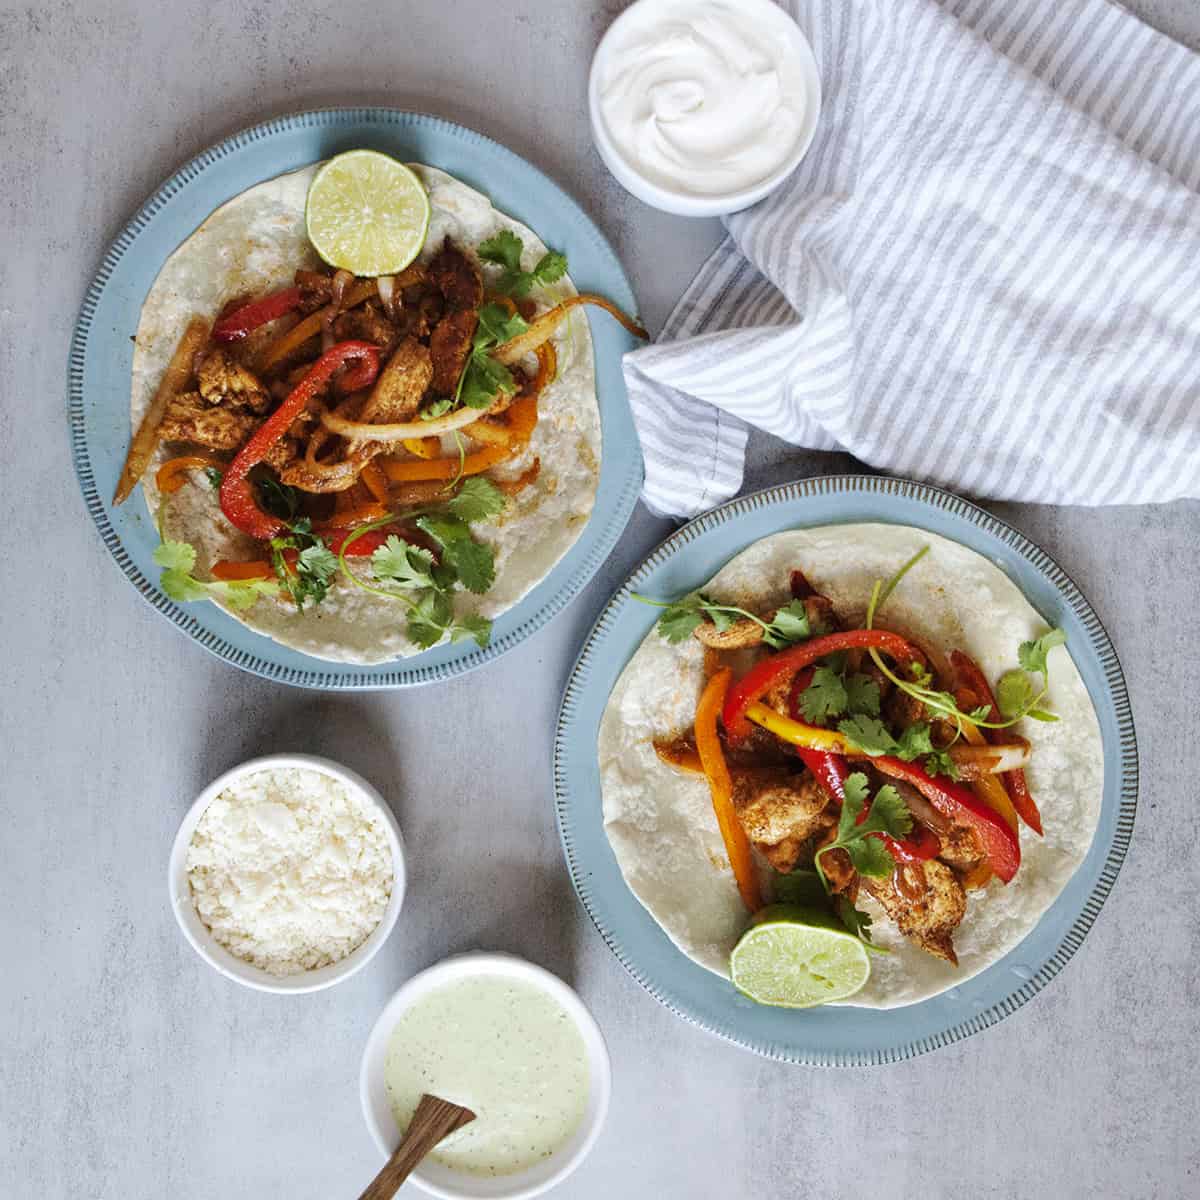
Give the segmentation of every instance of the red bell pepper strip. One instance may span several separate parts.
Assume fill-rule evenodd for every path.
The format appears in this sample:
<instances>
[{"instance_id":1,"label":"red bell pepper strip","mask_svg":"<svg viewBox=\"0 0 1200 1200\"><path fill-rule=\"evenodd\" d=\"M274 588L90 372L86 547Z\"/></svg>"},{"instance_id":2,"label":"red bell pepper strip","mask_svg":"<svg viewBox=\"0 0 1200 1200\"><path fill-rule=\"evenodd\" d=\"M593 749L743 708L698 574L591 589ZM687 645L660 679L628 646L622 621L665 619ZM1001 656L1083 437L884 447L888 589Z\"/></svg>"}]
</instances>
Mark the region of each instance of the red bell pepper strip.
<instances>
[{"instance_id":1,"label":"red bell pepper strip","mask_svg":"<svg viewBox=\"0 0 1200 1200\"><path fill-rule=\"evenodd\" d=\"M796 747L796 752L830 798L834 799L840 808L845 798L845 782L849 774L849 767L845 756L833 752L813 750L803 747ZM941 852L941 843L936 834L922 825L916 824L910 837L900 840L883 833L875 835L885 844L895 861L902 863L921 862L935 857ZM799 696L812 680L813 672L810 668L797 674L790 695L790 706L793 719L802 720L803 716L799 706ZM858 820L864 820L869 809L865 806Z\"/></svg>"},{"instance_id":2,"label":"red bell pepper strip","mask_svg":"<svg viewBox=\"0 0 1200 1200\"><path fill-rule=\"evenodd\" d=\"M212 330L212 339L222 342L234 342L244 338L255 329L286 314L299 306L303 298L300 287L288 287L240 307L217 321Z\"/></svg>"},{"instance_id":3,"label":"red bell pepper strip","mask_svg":"<svg viewBox=\"0 0 1200 1200\"><path fill-rule=\"evenodd\" d=\"M987 720L998 723L1003 719L991 689L984 674L975 661L962 651L954 650L949 655L950 664L960 677L966 687L974 693L980 705L987 705L989 709ZM1019 769L1001 775L1014 809L1028 827L1042 837L1043 829L1039 810L1029 790L1024 771ZM1000 731L984 729L983 734L990 740L994 740Z\"/></svg>"},{"instance_id":4,"label":"red bell pepper strip","mask_svg":"<svg viewBox=\"0 0 1200 1200\"><path fill-rule=\"evenodd\" d=\"M263 511L258 504L248 477L250 470L263 460L273 445L282 438L313 396L328 383L333 374L346 363L359 362L360 368L352 373L363 381L360 386L366 386L377 376L379 365L379 348L363 341L347 341L335 345L322 355L288 396L254 434L226 469L219 494L222 511L236 528L256 539L268 540L287 530L286 522Z\"/></svg>"},{"instance_id":5,"label":"red bell pepper strip","mask_svg":"<svg viewBox=\"0 0 1200 1200\"><path fill-rule=\"evenodd\" d=\"M758 700L778 682L825 656L839 651L860 648L875 648L902 662L915 659L918 653L903 637L883 630L871 629L828 634L791 647L762 660L730 688L721 716L727 733L736 742L750 733L750 725L745 716L747 708Z\"/></svg>"},{"instance_id":6,"label":"red bell pepper strip","mask_svg":"<svg viewBox=\"0 0 1200 1200\"><path fill-rule=\"evenodd\" d=\"M919 765L890 756L879 756L870 758L871 764L881 773L904 781L919 790L936 810L957 823L970 826L978 834L986 856L995 874L1006 884L1012 879L1020 865L1020 850L1017 836L1000 815L961 784L944 777L932 777Z\"/></svg>"}]
</instances>

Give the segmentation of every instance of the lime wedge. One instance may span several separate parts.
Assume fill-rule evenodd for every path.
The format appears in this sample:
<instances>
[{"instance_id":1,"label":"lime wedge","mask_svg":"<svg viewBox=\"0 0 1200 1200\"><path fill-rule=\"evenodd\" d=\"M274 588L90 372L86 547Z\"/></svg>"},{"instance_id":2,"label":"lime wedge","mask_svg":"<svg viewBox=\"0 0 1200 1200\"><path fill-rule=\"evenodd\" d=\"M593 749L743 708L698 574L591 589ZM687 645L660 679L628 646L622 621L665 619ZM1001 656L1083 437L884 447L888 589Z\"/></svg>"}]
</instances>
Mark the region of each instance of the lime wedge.
<instances>
[{"instance_id":1,"label":"lime wedge","mask_svg":"<svg viewBox=\"0 0 1200 1200\"><path fill-rule=\"evenodd\" d=\"M820 911L788 905L772 905L762 910L734 948L730 961L730 974L735 987L760 1004L793 1008L804 1008L850 997L861 989L870 975L870 961L862 944L833 917Z\"/></svg>"},{"instance_id":2,"label":"lime wedge","mask_svg":"<svg viewBox=\"0 0 1200 1200\"><path fill-rule=\"evenodd\" d=\"M317 173L309 186L306 205L306 226L309 239L321 258L334 267L345 269L358 276L373 277L396 274L415 259L424 243L430 218L430 202L424 186L411 169L391 157L375 151L355 149L332 158Z\"/></svg>"}]
</instances>

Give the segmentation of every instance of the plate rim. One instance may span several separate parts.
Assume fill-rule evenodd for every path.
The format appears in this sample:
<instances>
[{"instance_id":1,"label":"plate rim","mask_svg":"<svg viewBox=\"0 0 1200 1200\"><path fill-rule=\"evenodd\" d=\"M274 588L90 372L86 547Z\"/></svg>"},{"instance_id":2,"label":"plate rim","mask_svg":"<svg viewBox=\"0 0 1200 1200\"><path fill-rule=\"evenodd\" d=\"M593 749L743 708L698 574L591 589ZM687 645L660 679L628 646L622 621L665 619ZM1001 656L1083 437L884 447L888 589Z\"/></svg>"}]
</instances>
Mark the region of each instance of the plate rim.
<instances>
[{"instance_id":1,"label":"plate rim","mask_svg":"<svg viewBox=\"0 0 1200 1200\"><path fill-rule=\"evenodd\" d=\"M626 271L608 238L578 201L543 170L490 136L429 111L378 105L335 105L289 111L242 127L189 158L157 186L107 246L87 286L70 339L67 360L67 419L73 465L88 513L113 561L145 602L211 655L244 671L272 681L314 690L359 692L403 689L455 678L487 664L521 644L557 616L590 583L627 527L644 480L644 461L637 445L630 467L612 494L613 510L608 520L592 532L592 546L560 587L518 624L484 647L467 646L459 657L432 665L420 665L421 653L376 664L334 664L251 631L279 650L302 657L311 666L292 666L240 649L168 597L138 569L109 518L106 506L97 486L88 442L84 395L84 374L93 318L114 271L158 212L207 168L256 142L301 128L335 127L340 123L377 121L396 126L421 125L487 148L533 178L537 186L550 189L577 214L589 236L612 261L629 295L637 300ZM588 536L591 515L580 536Z\"/></svg>"},{"instance_id":2,"label":"plate rim","mask_svg":"<svg viewBox=\"0 0 1200 1200\"><path fill-rule=\"evenodd\" d=\"M569 674L556 723L553 752L553 782L556 824L575 894L610 951L639 985L677 1017L722 1039L767 1058L797 1065L828 1068L882 1065L904 1061L955 1043L991 1027L1018 1010L1056 977L1082 944L1114 886L1127 853L1135 821L1139 782L1137 741L1126 681L1115 647L1102 621L1077 585L1055 559L1016 528L976 504L945 489L907 479L880 475L840 473L806 478L764 488L733 499L693 519L669 535L645 557L607 601L585 639ZM927 504L961 518L1000 539L1051 582L1084 627L1099 661L1116 718L1119 784L1114 832L1096 881L1073 922L1038 971L986 1009L928 1036L898 1042L884 1049L861 1052L808 1052L737 1032L690 1013L673 1001L632 961L595 910L574 847L566 751L581 688L586 685L593 655L615 614L645 578L694 539L761 507L837 492L888 495ZM923 1002L890 1011L905 1012Z\"/></svg>"}]
</instances>

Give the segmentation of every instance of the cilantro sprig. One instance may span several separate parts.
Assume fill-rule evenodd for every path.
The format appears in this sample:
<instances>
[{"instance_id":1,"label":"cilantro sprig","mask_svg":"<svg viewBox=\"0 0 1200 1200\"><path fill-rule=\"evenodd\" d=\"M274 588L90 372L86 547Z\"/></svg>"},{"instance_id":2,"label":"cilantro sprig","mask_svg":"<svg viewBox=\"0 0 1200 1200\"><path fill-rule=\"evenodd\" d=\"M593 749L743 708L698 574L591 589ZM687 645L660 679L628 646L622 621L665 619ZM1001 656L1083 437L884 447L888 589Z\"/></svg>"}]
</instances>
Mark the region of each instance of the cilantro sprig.
<instances>
[{"instance_id":1,"label":"cilantro sprig","mask_svg":"<svg viewBox=\"0 0 1200 1200\"><path fill-rule=\"evenodd\" d=\"M878 683L867 674L859 672L845 674L844 663L841 670L827 663L816 667L809 685L800 695L799 704L805 720L812 724L821 724L842 714L879 716L881 699Z\"/></svg>"},{"instance_id":2,"label":"cilantro sprig","mask_svg":"<svg viewBox=\"0 0 1200 1200\"><path fill-rule=\"evenodd\" d=\"M1009 728L1026 716L1043 721L1057 721L1056 716L1040 707L1048 691L1047 655L1054 646L1066 644L1066 634L1060 629L1052 629L1035 641L1022 643L1018 650L1019 669L1010 670L1000 680L997 699L1004 721L994 722L989 719L990 711L987 706L980 706L968 713L959 708L953 694L931 687L932 678L921 664L911 664L909 670L911 678L906 680L888 667L877 649L871 648L869 652L877 668L898 688L954 723L960 736L966 720L978 727L997 729ZM865 623L867 629L873 628L875 616L905 576L930 550L925 546L900 567L889 581L876 580L873 588ZM1031 674L1041 674L1042 686L1038 689L1031 678Z\"/></svg>"},{"instance_id":3,"label":"cilantro sprig","mask_svg":"<svg viewBox=\"0 0 1200 1200\"><path fill-rule=\"evenodd\" d=\"M664 610L657 623L659 634L671 644L678 644L692 634L707 617L720 633L726 631L741 617L751 620L763 629L763 642L772 648L779 649L808 639L812 632L804 602L794 600L779 610L769 622L749 611L737 606L722 604L703 593L696 592L674 601L663 601L632 592L632 599Z\"/></svg>"},{"instance_id":4,"label":"cilantro sprig","mask_svg":"<svg viewBox=\"0 0 1200 1200\"><path fill-rule=\"evenodd\" d=\"M469 638L482 647L490 641L491 621L477 614L455 615L453 595L458 585L474 593L487 592L496 577L492 548L473 539L470 525L497 516L507 503L503 494L491 481L477 476L465 481L457 495L441 505L431 506L406 514L438 546L438 556L393 534L371 554L371 582L348 569L344 560L348 547L361 535L394 522L391 516L361 526L342 545L338 559L348 578L362 589L402 602L408 609L407 632L412 641L424 650L448 636L453 643Z\"/></svg>"},{"instance_id":5,"label":"cilantro sprig","mask_svg":"<svg viewBox=\"0 0 1200 1200\"><path fill-rule=\"evenodd\" d=\"M154 550L153 559L162 569L159 582L163 592L171 599L182 602L210 599L222 601L238 611L243 611L253 606L262 595L275 594L280 586L276 580L264 579L229 581L196 579L192 573L196 563L196 551L189 543L165 540Z\"/></svg>"},{"instance_id":6,"label":"cilantro sprig","mask_svg":"<svg viewBox=\"0 0 1200 1200\"><path fill-rule=\"evenodd\" d=\"M338 560L322 537L313 533L310 518L303 518L290 523L288 534L272 538L269 543L272 565L277 577L299 610L303 610L306 602L316 605L323 601L338 569ZM290 564L285 551L296 551L295 565Z\"/></svg>"},{"instance_id":7,"label":"cilantro sprig","mask_svg":"<svg viewBox=\"0 0 1200 1200\"><path fill-rule=\"evenodd\" d=\"M519 314L510 314L503 305L492 303L481 306L478 325L472 341L472 348L465 367L459 378L454 401L470 408L483 409L489 408L501 392L508 395L514 395L519 388L510 369L493 357L490 351L527 330L528 325Z\"/></svg>"},{"instance_id":8,"label":"cilantro sprig","mask_svg":"<svg viewBox=\"0 0 1200 1200\"><path fill-rule=\"evenodd\" d=\"M904 729L897 739L879 718L860 713L839 722L838 729L853 747L870 757L886 755L909 761L924 757L926 770L933 775L942 774L956 780L959 776L958 768L946 749L933 746L930 724L923 722L916 722Z\"/></svg>"},{"instance_id":9,"label":"cilantro sprig","mask_svg":"<svg viewBox=\"0 0 1200 1200\"><path fill-rule=\"evenodd\" d=\"M814 867L828 891L828 881L821 863L823 856L833 849L840 849L846 852L855 870L861 875L872 878L888 878L895 869L895 862L887 847L878 835L883 834L895 838L905 838L912 830L912 816L896 788L889 784L878 789L866 815L862 816L868 797L868 780L863 772L854 772L847 777L843 802L835 839L818 850L814 859Z\"/></svg>"},{"instance_id":10,"label":"cilantro sprig","mask_svg":"<svg viewBox=\"0 0 1200 1200\"><path fill-rule=\"evenodd\" d=\"M500 294L520 298L527 296L534 286L554 283L562 278L567 268L567 258L562 254L551 249L541 257L531 271L522 271L521 262L524 247L522 239L510 230L502 230L478 246L479 258L503 268L499 278L492 283L493 289Z\"/></svg>"}]
</instances>

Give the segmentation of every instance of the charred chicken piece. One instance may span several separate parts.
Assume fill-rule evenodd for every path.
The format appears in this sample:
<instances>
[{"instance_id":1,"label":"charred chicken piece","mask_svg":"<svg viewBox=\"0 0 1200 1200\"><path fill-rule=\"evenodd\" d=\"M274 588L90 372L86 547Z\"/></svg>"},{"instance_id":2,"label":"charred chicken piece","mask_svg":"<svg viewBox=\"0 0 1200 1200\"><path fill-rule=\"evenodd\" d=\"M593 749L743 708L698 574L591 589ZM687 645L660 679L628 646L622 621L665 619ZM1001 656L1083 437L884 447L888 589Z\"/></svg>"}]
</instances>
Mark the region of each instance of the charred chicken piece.
<instances>
[{"instance_id":1,"label":"charred chicken piece","mask_svg":"<svg viewBox=\"0 0 1200 1200\"><path fill-rule=\"evenodd\" d=\"M909 864L897 869L904 872L903 889L897 884L896 874L887 879L862 878L863 886L883 907L902 934L928 953L957 965L957 959L951 936L961 922L966 910L966 894L959 880L950 867L934 859L920 864ZM916 894L911 898L904 893L909 888Z\"/></svg>"},{"instance_id":2,"label":"charred chicken piece","mask_svg":"<svg viewBox=\"0 0 1200 1200\"><path fill-rule=\"evenodd\" d=\"M704 645L719 650L736 650L748 648L761 644L764 631L760 624L746 617L736 619L726 630L718 630L715 624L705 618L693 632L693 636ZM774 619L777 609L772 611L764 618L768 623Z\"/></svg>"},{"instance_id":3,"label":"charred chicken piece","mask_svg":"<svg viewBox=\"0 0 1200 1200\"><path fill-rule=\"evenodd\" d=\"M967 826L955 825L943 832L939 833L941 844L940 859L962 873L970 872L985 858L978 834Z\"/></svg>"},{"instance_id":4,"label":"charred chicken piece","mask_svg":"<svg viewBox=\"0 0 1200 1200\"><path fill-rule=\"evenodd\" d=\"M172 399L167 408L161 427L161 440L190 442L210 449L226 451L238 449L260 423L259 418L246 409L227 406L212 407L199 393L194 391L184 393Z\"/></svg>"},{"instance_id":5,"label":"charred chicken piece","mask_svg":"<svg viewBox=\"0 0 1200 1200\"><path fill-rule=\"evenodd\" d=\"M363 421L378 424L405 422L415 419L434 373L430 350L415 339L410 337L401 342L380 373L359 418Z\"/></svg>"},{"instance_id":6,"label":"charred chicken piece","mask_svg":"<svg viewBox=\"0 0 1200 1200\"><path fill-rule=\"evenodd\" d=\"M262 413L270 406L271 398L267 389L250 370L238 363L221 347L212 347L200 358L196 371L200 396L210 405L240 406L248 408L257 413Z\"/></svg>"},{"instance_id":7,"label":"charred chicken piece","mask_svg":"<svg viewBox=\"0 0 1200 1200\"><path fill-rule=\"evenodd\" d=\"M824 834L837 822L824 791L810 774L777 767L734 769L733 804L748 837L776 870L786 873L793 869L811 840Z\"/></svg>"},{"instance_id":8,"label":"charred chicken piece","mask_svg":"<svg viewBox=\"0 0 1200 1200\"><path fill-rule=\"evenodd\" d=\"M461 375L471 351L473 338L478 324L478 316L475 309L453 309L434 326L428 349L432 357L433 370L431 386L433 393L441 396L454 395Z\"/></svg>"},{"instance_id":9,"label":"charred chicken piece","mask_svg":"<svg viewBox=\"0 0 1200 1200\"><path fill-rule=\"evenodd\" d=\"M330 303L332 299L332 274L312 270L298 269L294 275L294 283L300 287L302 298L300 307L303 312L310 313Z\"/></svg>"},{"instance_id":10,"label":"charred chicken piece","mask_svg":"<svg viewBox=\"0 0 1200 1200\"><path fill-rule=\"evenodd\" d=\"M334 336L338 341L351 340L363 340L379 346L386 356L400 341L400 332L396 325L388 319L378 304L369 300L368 302L340 315L333 323Z\"/></svg>"},{"instance_id":11,"label":"charred chicken piece","mask_svg":"<svg viewBox=\"0 0 1200 1200\"><path fill-rule=\"evenodd\" d=\"M445 299L447 307L451 309L477 309L483 302L483 284L479 268L460 250L447 237L441 250L428 265L427 272L429 280Z\"/></svg>"}]
</instances>

